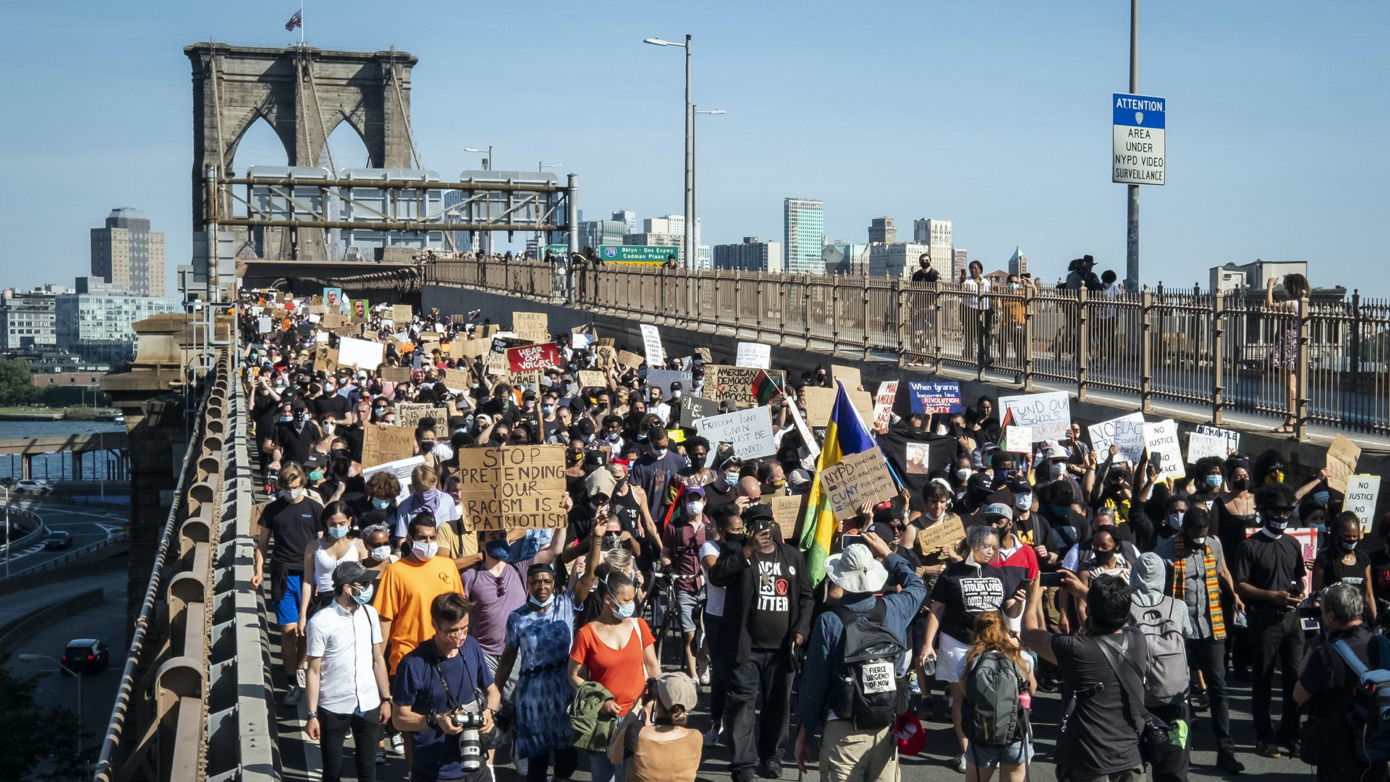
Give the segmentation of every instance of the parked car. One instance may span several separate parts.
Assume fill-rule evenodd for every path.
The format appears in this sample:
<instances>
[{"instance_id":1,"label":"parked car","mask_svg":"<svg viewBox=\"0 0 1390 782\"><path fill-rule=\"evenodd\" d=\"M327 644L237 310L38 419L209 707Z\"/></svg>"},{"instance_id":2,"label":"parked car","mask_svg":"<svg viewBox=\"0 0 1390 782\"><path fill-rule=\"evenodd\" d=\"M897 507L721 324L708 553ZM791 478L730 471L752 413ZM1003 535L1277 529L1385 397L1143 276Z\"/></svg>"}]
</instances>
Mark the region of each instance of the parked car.
<instances>
[{"instance_id":1,"label":"parked car","mask_svg":"<svg viewBox=\"0 0 1390 782\"><path fill-rule=\"evenodd\" d=\"M108 646L102 641L95 639L75 639L68 642L62 656L63 665L76 672L100 672L106 668L109 658Z\"/></svg>"},{"instance_id":2,"label":"parked car","mask_svg":"<svg viewBox=\"0 0 1390 782\"><path fill-rule=\"evenodd\" d=\"M44 546L45 550L60 550L70 548L73 544L73 536L69 531L52 531L45 541Z\"/></svg>"},{"instance_id":3,"label":"parked car","mask_svg":"<svg viewBox=\"0 0 1390 782\"><path fill-rule=\"evenodd\" d=\"M47 481L27 479L21 479L14 484L14 492L45 494L52 491L52 487Z\"/></svg>"}]
</instances>

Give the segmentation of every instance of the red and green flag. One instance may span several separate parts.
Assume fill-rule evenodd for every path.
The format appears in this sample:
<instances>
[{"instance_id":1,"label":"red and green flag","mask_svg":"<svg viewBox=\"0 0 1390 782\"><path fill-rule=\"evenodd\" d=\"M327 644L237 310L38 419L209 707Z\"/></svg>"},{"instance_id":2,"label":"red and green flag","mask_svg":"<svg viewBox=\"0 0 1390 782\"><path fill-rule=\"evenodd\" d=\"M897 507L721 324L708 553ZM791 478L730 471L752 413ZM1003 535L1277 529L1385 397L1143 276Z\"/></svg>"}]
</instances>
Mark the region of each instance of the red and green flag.
<instances>
[{"instance_id":1,"label":"red and green flag","mask_svg":"<svg viewBox=\"0 0 1390 782\"><path fill-rule=\"evenodd\" d=\"M755 377L750 387L750 391L758 406L764 406L782 395L781 383L773 378L764 370L760 370L759 374Z\"/></svg>"}]
</instances>

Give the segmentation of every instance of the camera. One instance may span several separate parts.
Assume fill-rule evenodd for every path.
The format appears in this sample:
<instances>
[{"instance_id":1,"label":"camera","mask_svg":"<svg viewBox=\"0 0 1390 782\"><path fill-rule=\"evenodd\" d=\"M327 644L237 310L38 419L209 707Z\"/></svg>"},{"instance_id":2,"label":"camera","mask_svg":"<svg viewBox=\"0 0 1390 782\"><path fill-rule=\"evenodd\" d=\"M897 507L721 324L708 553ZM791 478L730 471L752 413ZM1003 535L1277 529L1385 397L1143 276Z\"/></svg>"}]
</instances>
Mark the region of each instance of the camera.
<instances>
[{"instance_id":1,"label":"camera","mask_svg":"<svg viewBox=\"0 0 1390 782\"><path fill-rule=\"evenodd\" d=\"M458 736L461 769L465 771L475 771L482 767L483 759L483 751L480 730L483 724L483 717L481 713L455 712L448 716L454 726L463 730Z\"/></svg>"},{"instance_id":2,"label":"camera","mask_svg":"<svg viewBox=\"0 0 1390 782\"><path fill-rule=\"evenodd\" d=\"M771 528L773 520L762 517L758 517L750 521L747 526L746 532L749 537L756 535Z\"/></svg>"},{"instance_id":3,"label":"camera","mask_svg":"<svg viewBox=\"0 0 1390 782\"><path fill-rule=\"evenodd\" d=\"M601 551L606 551L618 548L621 544L621 532L610 532L603 534L601 546Z\"/></svg>"}]
</instances>

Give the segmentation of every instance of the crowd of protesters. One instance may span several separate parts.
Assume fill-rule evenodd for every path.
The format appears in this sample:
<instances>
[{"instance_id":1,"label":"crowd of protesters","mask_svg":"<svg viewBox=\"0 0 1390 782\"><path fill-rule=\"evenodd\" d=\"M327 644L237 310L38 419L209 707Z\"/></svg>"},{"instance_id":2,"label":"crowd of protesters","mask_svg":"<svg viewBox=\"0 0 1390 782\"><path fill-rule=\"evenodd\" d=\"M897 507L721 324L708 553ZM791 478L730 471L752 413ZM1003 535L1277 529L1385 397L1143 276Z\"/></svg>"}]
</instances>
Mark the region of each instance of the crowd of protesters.
<instances>
[{"instance_id":1,"label":"crowd of protesters","mask_svg":"<svg viewBox=\"0 0 1390 782\"><path fill-rule=\"evenodd\" d=\"M415 314L399 323L381 306L346 319L361 337L383 343L379 367L316 365L316 353L342 339L309 301L246 290L240 300L243 378L270 499L260 514L254 580L275 616L286 683L281 698L322 746L325 780L339 779L350 733L359 781L402 755L413 780L486 779L507 766L533 782L569 779L583 763L592 780L694 780L708 747L724 746L734 782L781 778L788 763L831 780L897 780L900 759L924 749L923 719L951 723L930 746L974 782L1023 779L1037 751L1034 727L1057 741L1050 758L1059 780L1186 779L1195 716L1215 738L1221 772L1243 772L1242 752L1313 761L1321 778L1371 778L1385 771L1376 754L1353 742L1358 671L1340 647L1373 669L1390 663L1373 628L1390 593L1390 552L1361 543L1372 521L1344 511L1325 470L1297 483L1278 451L1203 458L1169 481L1144 457L1126 463L1114 447L1092 448L1075 423L1067 435L1018 453L1003 451L1008 420L987 396L954 413L915 413L902 405L871 432L897 478L898 494L837 525L822 566L812 568L803 536L774 519L773 501L813 491L823 420L798 427L791 405L805 418L806 388L831 385L825 369L790 373L769 404L777 453L751 460L681 424L684 404L718 395L704 381L709 354L672 359L667 367L690 371L689 385L648 386L645 367L604 361L592 335L553 334L561 361L521 388L482 357L460 358L450 344L484 335L510 336L478 315ZM460 454L473 447L563 446L567 526L477 531L461 500ZM363 466L364 432L396 425L399 404L437 404L442 420L422 418L412 432L419 461L406 476ZM1250 683L1255 746L1237 748L1230 717L1232 679ZM1033 725L1031 705L1041 696L1063 699L1063 725ZM581 388L580 371L600 372L604 383ZM465 388L444 379L460 368L473 379ZM704 731L693 728L697 707L711 714Z\"/></svg>"}]
</instances>

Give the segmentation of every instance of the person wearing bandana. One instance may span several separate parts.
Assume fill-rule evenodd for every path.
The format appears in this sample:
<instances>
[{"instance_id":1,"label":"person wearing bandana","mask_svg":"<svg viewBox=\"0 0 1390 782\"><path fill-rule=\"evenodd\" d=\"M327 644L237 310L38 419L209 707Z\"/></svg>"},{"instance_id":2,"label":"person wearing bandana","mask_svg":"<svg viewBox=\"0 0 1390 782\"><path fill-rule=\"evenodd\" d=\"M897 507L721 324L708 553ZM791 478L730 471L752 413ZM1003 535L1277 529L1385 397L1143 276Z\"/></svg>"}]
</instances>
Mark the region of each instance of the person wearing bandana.
<instances>
[{"instance_id":1,"label":"person wearing bandana","mask_svg":"<svg viewBox=\"0 0 1390 782\"><path fill-rule=\"evenodd\" d=\"M1242 541L1236 553L1233 574L1237 592L1247 604L1248 639L1252 668L1252 713L1256 730L1256 753L1269 758L1281 758L1281 748L1296 757L1299 716L1293 693L1304 649L1303 632L1297 608L1303 597L1306 568L1301 544L1284 533L1294 510L1293 490L1281 482L1262 485L1255 492L1255 506L1261 525L1259 530ZM1283 700L1279 730L1275 733L1270 714L1272 682L1276 661L1282 669Z\"/></svg>"}]
</instances>

